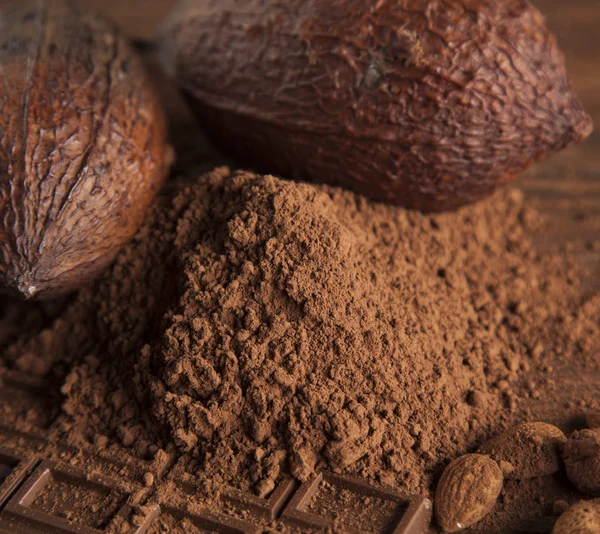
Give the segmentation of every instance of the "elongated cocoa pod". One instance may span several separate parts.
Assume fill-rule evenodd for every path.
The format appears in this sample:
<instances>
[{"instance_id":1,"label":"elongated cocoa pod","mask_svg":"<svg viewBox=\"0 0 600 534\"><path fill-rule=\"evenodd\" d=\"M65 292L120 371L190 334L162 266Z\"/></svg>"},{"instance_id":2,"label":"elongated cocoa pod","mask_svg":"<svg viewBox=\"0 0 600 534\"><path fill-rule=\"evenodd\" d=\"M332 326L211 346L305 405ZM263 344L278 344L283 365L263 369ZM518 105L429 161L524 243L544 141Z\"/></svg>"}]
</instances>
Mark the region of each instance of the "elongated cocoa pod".
<instances>
[{"instance_id":1,"label":"elongated cocoa pod","mask_svg":"<svg viewBox=\"0 0 600 534\"><path fill-rule=\"evenodd\" d=\"M280 173L284 177L324 182L347 187L378 200L431 211L447 210L482 198L534 162L589 135L593 124L570 87L562 56L539 11L523 0L182 0L163 28L163 63L191 99L204 127L222 150L262 172Z\"/></svg>"},{"instance_id":2,"label":"elongated cocoa pod","mask_svg":"<svg viewBox=\"0 0 600 534\"><path fill-rule=\"evenodd\" d=\"M76 3L65 0L41 1L26 0L0 12L0 236L0 289L8 290L25 298L50 296L71 291L99 273L138 229L147 208L166 176L165 153L166 122L157 94L140 61L118 30L103 19L78 9Z\"/></svg>"}]
</instances>

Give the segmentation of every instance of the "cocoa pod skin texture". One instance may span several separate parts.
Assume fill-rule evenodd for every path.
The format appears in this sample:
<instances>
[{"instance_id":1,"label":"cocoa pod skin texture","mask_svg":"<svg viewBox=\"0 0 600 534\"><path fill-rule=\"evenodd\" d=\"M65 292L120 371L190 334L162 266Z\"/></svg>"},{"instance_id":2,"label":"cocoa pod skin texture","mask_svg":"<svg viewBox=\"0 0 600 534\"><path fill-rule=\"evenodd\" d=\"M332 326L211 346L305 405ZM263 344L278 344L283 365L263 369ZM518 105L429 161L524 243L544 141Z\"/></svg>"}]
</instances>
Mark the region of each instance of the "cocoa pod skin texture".
<instances>
[{"instance_id":1,"label":"cocoa pod skin texture","mask_svg":"<svg viewBox=\"0 0 600 534\"><path fill-rule=\"evenodd\" d=\"M147 208L166 177L166 121L158 94L139 59L116 28L99 16L80 10L75 2L64 0L37 1L27 0L10 5L0 11L0 200L0 290L24 298L50 298L76 289L99 274L114 258L120 247L131 239L140 226Z\"/></svg>"},{"instance_id":2,"label":"cocoa pod skin texture","mask_svg":"<svg viewBox=\"0 0 600 534\"><path fill-rule=\"evenodd\" d=\"M221 150L258 171L301 180L324 182L349 188L377 200L427 211L449 210L480 199L536 161L590 135L593 124L570 86L562 54L538 10L524 0L182 0L166 20L161 32L163 66L189 97L203 126Z\"/></svg>"}]
</instances>

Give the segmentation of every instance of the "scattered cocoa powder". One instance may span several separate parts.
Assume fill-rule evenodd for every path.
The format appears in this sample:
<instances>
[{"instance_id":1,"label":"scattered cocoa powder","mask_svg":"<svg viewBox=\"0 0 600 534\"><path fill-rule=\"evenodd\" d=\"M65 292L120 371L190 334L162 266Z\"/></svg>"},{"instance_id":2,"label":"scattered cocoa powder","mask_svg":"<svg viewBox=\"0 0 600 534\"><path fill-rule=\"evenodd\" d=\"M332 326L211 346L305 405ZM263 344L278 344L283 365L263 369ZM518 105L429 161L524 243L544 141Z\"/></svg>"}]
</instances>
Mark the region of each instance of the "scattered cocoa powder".
<instances>
[{"instance_id":1,"label":"scattered cocoa powder","mask_svg":"<svg viewBox=\"0 0 600 534\"><path fill-rule=\"evenodd\" d=\"M13 369L62 382L62 414L50 429L56 439L75 445L85 441L104 449L117 440L144 457L172 447L190 453L190 470L214 487L224 482L267 495L283 472L305 479L316 468L327 467L412 491L428 492L446 463L509 426L534 416L564 426L566 414L580 409L575 403L558 414L555 405L572 398L593 409L598 383L597 355L600 348L600 297L582 298L577 271L565 257L538 254L530 239L531 231L541 228L541 217L526 207L521 192L506 189L486 201L451 214L427 215L370 202L359 196L334 188L293 183L220 168L158 201L144 226L103 277L52 314L35 311L42 318L22 329L7 317L19 317L12 302L3 301L2 319L13 325L10 335L0 339L4 372ZM569 386L572 375L583 385L576 393Z\"/></svg>"}]
</instances>

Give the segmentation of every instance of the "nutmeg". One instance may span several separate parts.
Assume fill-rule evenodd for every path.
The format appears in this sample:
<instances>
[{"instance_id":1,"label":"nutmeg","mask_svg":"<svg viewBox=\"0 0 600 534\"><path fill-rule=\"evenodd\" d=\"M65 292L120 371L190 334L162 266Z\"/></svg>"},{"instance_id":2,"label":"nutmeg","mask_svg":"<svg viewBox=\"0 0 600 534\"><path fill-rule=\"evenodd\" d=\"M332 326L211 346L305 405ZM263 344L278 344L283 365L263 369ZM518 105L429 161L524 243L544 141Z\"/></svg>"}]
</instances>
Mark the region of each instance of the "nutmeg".
<instances>
[{"instance_id":1,"label":"nutmeg","mask_svg":"<svg viewBox=\"0 0 600 534\"><path fill-rule=\"evenodd\" d=\"M99 16L80 10L73 1L57 0L50 2L23 1L6 8L0 13L0 67L3 82L0 86L0 266L0 289L26 298L51 296L74 290L99 273L138 229L148 206L166 176L166 122L157 93L140 60L117 29Z\"/></svg>"},{"instance_id":2,"label":"nutmeg","mask_svg":"<svg viewBox=\"0 0 600 534\"><path fill-rule=\"evenodd\" d=\"M429 211L447 210L480 199L536 161L590 135L592 123L570 85L560 51L541 14L529 2L509 0L406 0L402 1L354 0L328 1L300 0L182 0L163 27L162 62L190 99L204 127L222 150L258 171L347 187L377 200Z\"/></svg>"}]
</instances>

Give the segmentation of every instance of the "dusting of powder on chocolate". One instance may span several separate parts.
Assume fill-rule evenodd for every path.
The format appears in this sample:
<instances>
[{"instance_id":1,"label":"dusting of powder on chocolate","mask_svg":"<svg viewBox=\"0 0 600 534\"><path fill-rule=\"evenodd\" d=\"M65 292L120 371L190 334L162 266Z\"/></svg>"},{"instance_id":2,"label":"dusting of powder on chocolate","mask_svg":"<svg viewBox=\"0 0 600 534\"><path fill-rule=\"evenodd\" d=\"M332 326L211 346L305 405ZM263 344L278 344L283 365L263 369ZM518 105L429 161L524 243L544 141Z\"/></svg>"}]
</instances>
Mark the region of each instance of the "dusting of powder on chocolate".
<instances>
[{"instance_id":1,"label":"dusting of powder on chocolate","mask_svg":"<svg viewBox=\"0 0 600 534\"><path fill-rule=\"evenodd\" d=\"M39 334L33 337L13 331L5 343L3 367L55 378L62 384L62 414L51 430L56 438L68 443L93 442L101 449L117 439L141 456L174 446L194 459L190 469L210 486L225 482L266 496L285 472L306 480L315 469L327 468L360 476L409 491L427 492L447 462L526 416L520 401L537 398L541 386L551 389L547 360L576 356L579 365L592 369L599 346L600 299L581 303L576 273L563 258L539 256L529 239L530 230L540 224L539 217L525 206L521 192L501 191L487 201L452 214L426 215L366 201L363 197L334 188L293 183L221 168L182 188L173 198L160 198L136 239L122 251L114 265L95 285L79 293L51 322L39 320ZM538 382L522 378L535 370Z\"/></svg>"}]
</instances>

